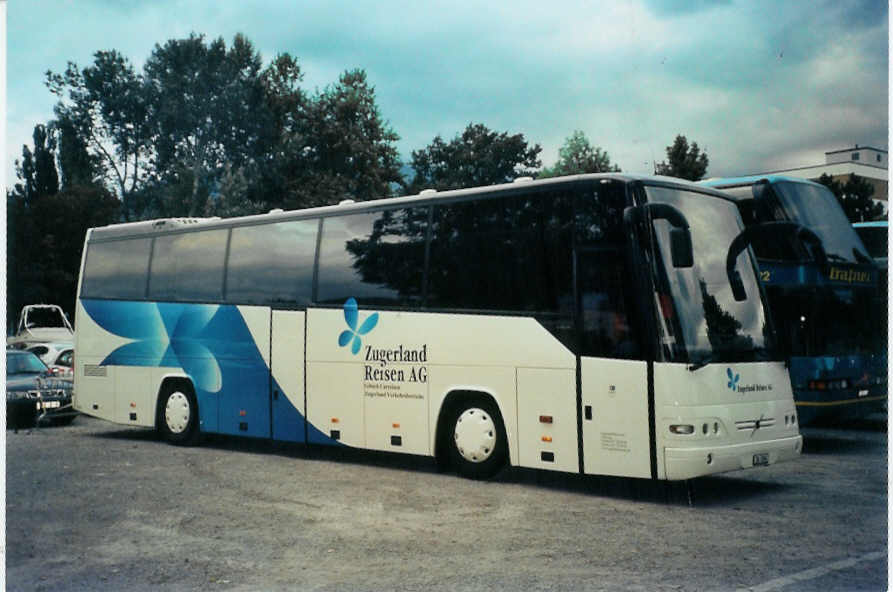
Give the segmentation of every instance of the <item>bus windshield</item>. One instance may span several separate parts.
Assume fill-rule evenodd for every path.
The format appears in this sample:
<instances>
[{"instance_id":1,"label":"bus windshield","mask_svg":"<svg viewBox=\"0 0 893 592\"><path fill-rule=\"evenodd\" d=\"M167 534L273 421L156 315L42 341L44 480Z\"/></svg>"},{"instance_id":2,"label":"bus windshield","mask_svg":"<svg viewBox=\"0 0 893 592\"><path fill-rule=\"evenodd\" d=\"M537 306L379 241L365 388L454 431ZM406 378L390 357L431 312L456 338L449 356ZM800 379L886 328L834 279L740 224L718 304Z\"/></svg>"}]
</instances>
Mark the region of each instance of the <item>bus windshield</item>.
<instances>
[{"instance_id":1,"label":"bus windshield","mask_svg":"<svg viewBox=\"0 0 893 592\"><path fill-rule=\"evenodd\" d=\"M670 223L665 220L653 220L660 264L654 268L657 304L663 354L669 361L703 364L710 362L744 362L773 359L774 343L764 310L762 296L748 248L738 256L736 266L744 285L747 298L740 302L735 300L725 266L726 257L732 242L744 228L734 203L707 195L666 187L648 186L644 189L650 202L670 204L683 213L690 226L694 264L691 268L674 268L670 248Z\"/></svg>"},{"instance_id":2,"label":"bus windshield","mask_svg":"<svg viewBox=\"0 0 893 592\"><path fill-rule=\"evenodd\" d=\"M812 184L784 181L773 184L774 194L767 194L768 207L776 209L771 219L793 221L803 225L817 234L821 240L829 262L862 264L870 262L863 245L839 206L835 197L826 187Z\"/></svg>"}]
</instances>

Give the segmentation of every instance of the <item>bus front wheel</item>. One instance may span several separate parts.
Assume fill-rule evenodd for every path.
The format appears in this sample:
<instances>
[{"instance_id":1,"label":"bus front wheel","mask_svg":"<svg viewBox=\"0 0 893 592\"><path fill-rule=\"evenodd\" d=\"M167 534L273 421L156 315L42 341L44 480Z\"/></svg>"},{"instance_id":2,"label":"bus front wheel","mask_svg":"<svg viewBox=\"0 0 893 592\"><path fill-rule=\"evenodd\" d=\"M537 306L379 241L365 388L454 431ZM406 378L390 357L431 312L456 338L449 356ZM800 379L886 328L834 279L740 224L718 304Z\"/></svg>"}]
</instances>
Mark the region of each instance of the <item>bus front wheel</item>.
<instances>
[{"instance_id":1,"label":"bus front wheel","mask_svg":"<svg viewBox=\"0 0 893 592\"><path fill-rule=\"evenodd\" d=\"M182 384L173 384L165 388L161 397L158 412L158 429L162 437L169 442L178 445L190 445L196 443L199 435L198 424L198 407L192 389Z\"/></svg>"},{"instance_id":2,"label":"bus front wheel","mask_svg":"<svg viewBox=\"0 0 893 592\"><path fill-rule=\"evenodd\" d=\"M450 437L450 459L459 474L472 479L486 479L496 474L505 465L507 448L504 426L495 405L485 399L476 399L456 406L449 424L451 428Z\"/></svg>"}]
</instances>

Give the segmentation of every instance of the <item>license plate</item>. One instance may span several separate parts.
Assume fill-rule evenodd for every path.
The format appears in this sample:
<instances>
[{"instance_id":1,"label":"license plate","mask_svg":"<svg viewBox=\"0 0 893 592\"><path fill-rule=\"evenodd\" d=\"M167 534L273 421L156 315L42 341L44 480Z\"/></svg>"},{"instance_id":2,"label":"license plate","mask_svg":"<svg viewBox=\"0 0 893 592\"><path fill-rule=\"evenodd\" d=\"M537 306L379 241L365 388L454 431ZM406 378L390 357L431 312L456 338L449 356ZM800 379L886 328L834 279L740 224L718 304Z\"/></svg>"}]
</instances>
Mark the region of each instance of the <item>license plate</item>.
<instances>
[{"instance_id":1,"label":"license plate","mask_svg":"<svg viewBox=\"0 0 893 592\"><path fill-rule=\"evenodd\" d=\"M753 454L753 466L769 466L769 455L770 454L766 453Z\"/></svg>"},{"instance_id":2,"label":"license plate","mask_svg":"<svg viewBox=\"0 0 893 592\"><path fill-rule=\"evenodd\" d=\"M60 401L46 401L42 402L37 402L37 410L44 409L51 409L58 408L62 405Z\"/></svg>"}]
</instances>

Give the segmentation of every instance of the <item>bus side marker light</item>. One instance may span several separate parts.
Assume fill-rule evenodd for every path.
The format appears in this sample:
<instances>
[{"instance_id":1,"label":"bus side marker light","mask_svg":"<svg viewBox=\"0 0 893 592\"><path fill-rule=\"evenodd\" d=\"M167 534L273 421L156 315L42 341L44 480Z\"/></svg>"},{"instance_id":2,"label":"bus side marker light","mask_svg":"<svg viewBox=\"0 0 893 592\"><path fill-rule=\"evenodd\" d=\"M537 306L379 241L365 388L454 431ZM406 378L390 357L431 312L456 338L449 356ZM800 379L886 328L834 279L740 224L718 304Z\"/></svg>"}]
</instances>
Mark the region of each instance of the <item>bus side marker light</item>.
<instances>
[{"instance_id":1,"label":"bus side marker light","mask_svg":"<svg viewBox=\"0 0 893 592\"><path fill-rule=\"evenodd\" d=\"M671 433L679 435L689 435L694 433L694 426L689 424L678 424L676 425L670 425L669 429Z\"/></svg>"},{"instance_id":2,"label":"bus side marker light","mask_svg":"<svg viewBox=\"0 0 893 592\"><path fill-rule=\"evenodd\" d=\"M335 424L339 423L339 419L334 417L332 418L331 419L331 423Z\"/></svg>"},{"instance_id":3,"label":"bus side marker light","mask_svg":"<svg viewBox=\"0 0 893 592\"><path fill-rule=\"evenodd\" d=\"M540 415L539 418L540 423L552 424L553 422L553 417L549 415Z\"/></svg>"},{"instance_id":4,"label":"bus side marker light","mask_svg":"<svg viewBox=\"0 0 893 592\"><path fill-rule=\"evenodd\" d=\"M131 402L130 405L131 408L136 408L136 406L137 406L135 402Z\"/></svg>"},{"instance_id":5,"label":"bus side marker light","mask_svg":"<svg viewBox=\"0 0 893 592\"><path fill-rule=\"evenodd\" d=\"M550 436L542 436L542 438L541 438L543 442L552 442L552 437Z\"/></svg>"},{"instance_id":6,"label":"bus side marker light","mask_svg":"<svg viewBox=\"0 0 893 592\"><path fill-rule=\"evenodd\" d=\"M247 411L245 410L240 410L239 413L240 417L244 417L247 416Z\"/></svg>"},{"instance_id":7,"label":"bus side marker light","mask_svg":"<svg viewBox=\"0 0 893 592\"><path fill-rule=\"evenodd\" d=\"M393 422L392 427L396 429L400 428L400 424L398 423L394 423Z\"/></svg>"}]
</instances>

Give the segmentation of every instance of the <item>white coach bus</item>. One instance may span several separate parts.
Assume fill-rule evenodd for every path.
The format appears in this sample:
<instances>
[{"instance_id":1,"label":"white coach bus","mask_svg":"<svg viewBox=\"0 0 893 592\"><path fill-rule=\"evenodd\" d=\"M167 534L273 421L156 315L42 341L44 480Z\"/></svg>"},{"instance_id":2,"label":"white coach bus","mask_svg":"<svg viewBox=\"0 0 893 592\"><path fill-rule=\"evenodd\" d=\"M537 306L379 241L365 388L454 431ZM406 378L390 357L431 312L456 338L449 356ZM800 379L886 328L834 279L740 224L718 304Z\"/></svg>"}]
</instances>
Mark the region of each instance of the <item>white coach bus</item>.
<instances>
[{"instance_id":1,"label":"white coach bus","mask_svg":"<svg viewBox=\"0 0 893 592\"><path fill-rule=\"evenodd\" d=\"M168 219L95 228L87 233L77 300L75 406L81 412L120 424L154 427L171 443L192 443L204 432L435 456L468 477L489 477L506 464L565 472L674 480L769 464L798 457L802 445L787 369L779 357L751 249L739 236L744 227L734 203L712 189L666 178L611 174L585 175L453 191L229 219Z\"/></svg>"}]
</instances>

